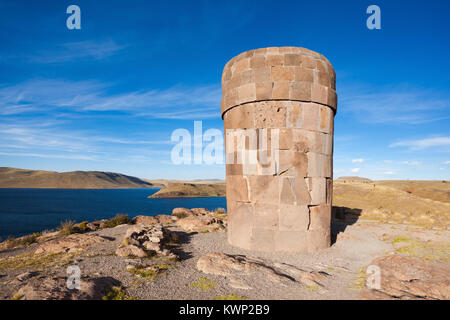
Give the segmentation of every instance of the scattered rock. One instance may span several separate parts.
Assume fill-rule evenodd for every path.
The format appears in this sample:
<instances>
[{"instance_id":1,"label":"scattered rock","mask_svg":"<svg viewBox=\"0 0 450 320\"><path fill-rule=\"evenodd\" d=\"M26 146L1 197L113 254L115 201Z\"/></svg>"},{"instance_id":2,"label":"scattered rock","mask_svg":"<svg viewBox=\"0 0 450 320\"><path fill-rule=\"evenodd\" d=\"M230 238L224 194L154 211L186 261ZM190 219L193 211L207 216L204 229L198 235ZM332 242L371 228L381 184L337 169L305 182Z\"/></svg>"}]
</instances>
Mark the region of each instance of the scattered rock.
<instances>
[{"instance_id":1,"label":"scattered rock","mask_svg":"<svg viewBox=\"0 0 450 320\"><path fill-rule=\"evenodd\" d=\"M85 246L91 244L98 243L106 240L100 236L85 234L73 234L71 235L50 240L39 245L37 249L35 250L35 254L46 253L56 253L67 252L80 251Z\"/></svg>"},{"instance_id":2,"label":"scattered rock","mask_svg":"<svg viewBox=\"0 0 450 320\"><path fill-rule=\"evenodd\" d=\"M14 296L15 298L23 300L81 300L88 299L101 300L111 286L115 286L121 284L117 280L108 277L104 278L82 278L80 284L80 289L69 289L67 285L67 278L63 277L46 277L48 278L31 279L24 287L20 288Z\"/></svg>"},{"instance_id":3,"label":"scattered rock","mask_svg":"<svg viewBox=\"0 0 450 320\"><path fill-rule=\"evenodd\" d=\"M123 257L144 257L154 255L160 255L172 258L176 258L176 255L166 248L167 243L174 240L176 236L160 224L157 224L152 226L140 225L134 225L128 228L124 236L123 245L116 250L116 255Z\"/></svg>"},{"instance_id":4,"label":"scattered rock","mask_svg":"<svg viewBox=\"0 0 450 320\"><path fill-rule=\"evenodd\" d=\"M128 245L126 246L120 247L116 250L116 254L121 257L132 257L130 256L138 257L142 258L147 256L147 252L142 249L134 245Z\"/></svg>"},{"instance_id":5,"label":"scattered rock","mask_svg":"<svg viewBox=\"0 0 450 320\"><path fill-rule=\"evenodd\" d=\"M173 223L176 219L176 217L174 216L167 215L147 216L140 215L133 218L132 221L134 224L149 225L153 225L161 223L162 224L169 224Z\"/></svg>"},{"instance_id":6,"label":"scattered rock","mask_svg":"<svg viewBox=\"0 0 450 320\"><path fill-rule=\"evenodd\" d=\"M189 209L183 208L174 208L172 212L172 216L174 216L181 219L182 218L186 218L186 217L194 215L193 211Z\"/></svg>"},{"instance_id":7,"label":"scattered rock","mask_svg":"<svg viewBox=\"0 0 450 320\"><path fill-rule=\"evenodd\" d=\"M376 290L364 289L361 298L366 299L440 299L446 300L450 299L450 268L435 263L425 262L414 258L410 258L398 255L389 255L374 260L371 264L379 267L381 271L381 278L380 289Z\"/></svg>"},{"instance_id":8,"label":"scattered rock","mask_svg":"<svg viewBox=\"0 0 450 320\"><path fill-rule=\"evenodd\" d=\"M203 208L183 209L185 208L177 208L173 210L172 215L175 215L179 218L176 222L177 226L187 231L192 232L201 232L224 231L225 229L225 223L223 218L219 218L214 216L211 212Z\"/></svg>"}]
</instances>

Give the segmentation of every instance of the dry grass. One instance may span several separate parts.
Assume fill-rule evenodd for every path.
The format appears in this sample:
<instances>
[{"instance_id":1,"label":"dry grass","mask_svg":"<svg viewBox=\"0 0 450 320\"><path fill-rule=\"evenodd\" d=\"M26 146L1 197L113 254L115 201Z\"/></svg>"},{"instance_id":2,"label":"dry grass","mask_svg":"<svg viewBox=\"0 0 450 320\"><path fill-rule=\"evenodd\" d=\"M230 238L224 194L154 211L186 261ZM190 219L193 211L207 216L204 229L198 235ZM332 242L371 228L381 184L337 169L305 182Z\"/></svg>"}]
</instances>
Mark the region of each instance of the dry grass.
<instances>
[{"instance_id":1,"label":"dry grass","mask_svg":"<svg viewBox=\"0 0 450 320\"><path fill-rule=\"evenodd\" d=\"M384 185L387 182L375 182L371 184L334 182L333 205L361 210L361 217L378 221L411 224L427 228L433 228L450 229L450 204L446 202L440 202L420 197L415 194L409 193L398 188ZM442 182L442 185L448 185Z\"/></svg>"},{"instance_id":2,"label":"dry grass","mask_svg":"<svg viewBox=\"0 0 450 320\"><path fill-rule=\"evenodd\" d=\"M198 288L204 291L210 290L216 287L216 285L214 281L210 280L205 277L200 277L198 281L190 283L190 287L193 287Z\"/></svg>"},{"instance_id":3,"label":"dry grass","mask_svg":"<svg viewBox=\"0 0 450 320\"><path fill-rule=\"evenodd\" d=\"M377 181L377 185L387 186L398 189L417 196L422 198L448 203L450 203L450 182L446 181L439 181L435 180L431 181L419 181L413 180L409 181L403 180L388 180L384 181Z\"/></svg>"},{"instance_id":4,"label":"dry grass","mask_svg":"<svg viewBox=\"0 0 450 320\"><path fill-rule=\"evenodd\" d=\"M58 266L64 266L72 262L72 259L76 256L80 254L79 252L68 253L46 254L36 254L32 253L26 253L6 258L0 259L0 270L17 270L31 268L35 270L44 270L50 267Z\"/></svg>"},{"instance_id":5,"label":"dry grass","mask_svg":"<svg viewBox=\"0 0 450 320\"><path fill-rule=\"evenodd\" d=\"M118 213L116 216L108 220L104 223L103 228L112 228L118 226L118 225L127 224L131 223L131 221L128 216L129 215Z\"/></svg>"},{"instance_id":6,"label":"dry grass","mask_svg":"<svg viewBox=\"0 0 450 320\"><path fill-rule=\"evenodd\" d=\"M158 278L159 276L163 276L166 275L167 270L175 268L174 266L167 264L153 264L155 265L147 266L141 266L139 265L134 267L133 269L129 270L130 273L140 278L146 279L149 280L154 280Z\"/></svg>"},{"instance_id":7,"label":"dry grass","mask_svg":"<svg viewBox=\"0 0 450 320\"><path fill-rule=\"evenodd\" d=\"M450 262L450 244L446 243L438 243L430 241L421 241L416 239L412 239L404 237L398 237L391 241L394 246L396 253L410 257L416 258L420 259L424 261L441 262Z\"/></svg>"},{"instance_id":8,"label":"dry grass","mask_svg":"<svg viewBox=\"0 0 450 320\"><path fill-rule=\"evenodd\" d=\"M123 288L118 286L112 286L108 291L104 297L103 295L103 300L138 300L138 298L136 297L130 296L127 291Z\"/></svg>"}]
</instances>

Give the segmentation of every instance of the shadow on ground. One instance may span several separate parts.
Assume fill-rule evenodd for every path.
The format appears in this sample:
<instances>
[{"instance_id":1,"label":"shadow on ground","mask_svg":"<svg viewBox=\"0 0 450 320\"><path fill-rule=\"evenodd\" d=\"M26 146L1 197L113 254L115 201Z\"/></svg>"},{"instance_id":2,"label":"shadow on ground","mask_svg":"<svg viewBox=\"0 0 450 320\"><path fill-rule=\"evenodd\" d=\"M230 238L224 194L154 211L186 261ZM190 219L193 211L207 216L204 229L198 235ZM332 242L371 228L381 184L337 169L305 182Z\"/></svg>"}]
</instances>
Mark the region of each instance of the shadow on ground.
<instances>
[{"instance_id":1,"label":"shadow on ground","mask_svg":"<svg viewBox=\"0 0 450 320\"><path fill-rule=\"evenodd\" d=\"M191 239L193 235L197 234L197 232L190 232L192 233L181 231L171 231L171 233L175 235L176 239L176 242L166 244L170 249L172 252L178 256L180 260L185 260L189 259L193 257L191 252L184 251L182 248L183 247L182 245L190 243Z\"/></svg>"},{"instance_id":2,"label":"shadow on ground","mask_svg":"<svg viewBox=\"0 0 450 320\"><path fill-rule=\"evenodd\" d=\"M340 232L345 232L347 226L355 224L358 220L361 214L362 210L363 209L337 206L332 206L331 233L331 246L336 242L337 236Z\"/></svg>"}]
</instances>

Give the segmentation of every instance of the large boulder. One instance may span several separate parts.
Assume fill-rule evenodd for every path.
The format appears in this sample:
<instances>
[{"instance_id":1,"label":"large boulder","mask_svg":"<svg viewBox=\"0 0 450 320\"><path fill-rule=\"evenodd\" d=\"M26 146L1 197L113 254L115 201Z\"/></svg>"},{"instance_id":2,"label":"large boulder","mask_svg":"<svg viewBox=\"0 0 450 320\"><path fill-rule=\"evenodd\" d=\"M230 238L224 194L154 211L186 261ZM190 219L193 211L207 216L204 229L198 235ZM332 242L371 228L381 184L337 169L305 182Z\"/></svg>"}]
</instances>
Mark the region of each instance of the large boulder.
<instances>
[{"instance_id":1,"label":"large boulder","mask_svg":"<svg viewBox=\"0 0 450 320\"><path fill-rule=\"evenodd\" d=\"M35 278L28 281L26 285L19 289L14 298L22 300L84 300L88 299L95 300L100 300L106 294L110 287L120 285L119 281L109 277L101 278L82 278L80 281L80 289L69 289L67 285L67 277L45 277L43 278Z\"/></svg>"},{"instance_id":2,"label":"large boulder","mask_svg":"<svg viewBox=\"0 0 450 320\"><path fill-rule=\"evenodd\" d=\"M142 249L134 245L128 245L126 246L120 247L116 250L116 254L121 257L137 257L142 258L147 256L147 252Z\"/></svg>"},{"instance_id":3,"label":"large boulder","mask_svg":"<svg viewBox=\"0 0 450 320\"><path fill-rule=\"evenodd\" d=\"M134 217L131 221L136 224L147 225L153 225L161 223L161 224L165 224L165 225L173 223L177 219L176 216L164 215L148 216L141 215Z\"/></svg>"},{"instance_id":4,"label":"large boulder","mask_svg":"<svg viewBox=\"0 0 450 320\"><path fill-rule=\"evenodd\" d=\"M71 235L50 240L39 245L37 249L35 250L35 254L46 253L52 253L52 254L64 252L68 252L81 251L83 247L91 244L105 241L105 239L99 236L87 234L73 234Z\"/></svg>"},{"instance_id":5,"label":"large boulder","mask_svg":"<svg viewBox=\"0 0 450 320\"><path fill-rule=\"evenodd\" d=\"M329 275L323 272L306 271L293 266L281 263L272 264L272 263L258 259L249 258L243 255L232 255L216 252L212 252L201 257L197 262L197 269L202 272L207 274L218 275L226 277L230 280L230 286L241 289L251 289L249 285L245 284L249 277L255 277L259 279L266 279L272 282L282 284L288 282L295 282L307 286L317 286L324 290L323 280Z\"/></svg>"},{"instance_id":6,"label":"large boulder","mask_svg":"<svg viewBox=\"0 0 450 320\"><path fill-rule=\"evenodd\" d=\"M388 255L374 260L371 264L379 267L381 272L380 277L381 282L379 289L365 289L360 298L367 299L439 299L446 300L450 299L450 269L446 266L431 262L427 262L414 258L405 257L400 255Z\"/></svg>"},{"instance_id":7,"label":"large boulder","mask_svg":"<svg viewBox=\"0 0 450 320\"><path fill-rule=\"evenodd\" d=\"M191 209L179 208L174 209L172 215L178 216L178 220L176 221L176 225L186 231L193 232L201 232L224 231L225 229L225 222L223 217L216 216L210 211L204 208L193 208Z\"/></svg>"}]
</instances>

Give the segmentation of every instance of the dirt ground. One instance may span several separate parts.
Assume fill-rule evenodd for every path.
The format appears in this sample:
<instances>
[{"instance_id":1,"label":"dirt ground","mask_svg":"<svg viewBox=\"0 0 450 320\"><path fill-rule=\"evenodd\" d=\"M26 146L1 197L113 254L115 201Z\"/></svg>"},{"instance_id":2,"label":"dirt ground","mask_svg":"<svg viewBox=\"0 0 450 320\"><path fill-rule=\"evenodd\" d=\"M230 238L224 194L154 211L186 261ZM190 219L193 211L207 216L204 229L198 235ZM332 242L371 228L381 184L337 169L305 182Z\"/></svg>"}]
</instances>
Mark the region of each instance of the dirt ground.
<instances>
[{"instance_id":1,"label":"dirt ground","mask_svg":"<svg viewBox=\"0 0 450 320\"><path fill-rule=\"evenodd\" d=\"M332 227L333 243L330 248L315 253L295 254L265 253L251 252L230 246L227 242L225 232L191 233L180 231L174 224L167 227L179 235L179 246L174 249L180 258L177 262L161 258L149 258L133 259L118 257L114 252L122 242L129 225L122 225L109 229L104 229L91 233L102 237L106 240L84 247L81 252L59 254L27 265L21 264L19 257L28 257L33 260L33 252L39 244L33 244L27 247L0 252L0 299L18 299L16 292L30 281L50 277L67 277L67 265L79 265L82 278L112 278L129 296L139 299L323 299L359 299L365 286L366 269L374 259L388 255L400 255L439 265L449 270L450 244L449 231L429 229L409 225L382 223L361 219L357 221L334 221ZM297 281L281 282L274 283L268 280L264 273L255 273L245 279L247 288L243 289L232 285L225 276L205 274L197 270L197 262L199 258L211 252L218 252L234 255L244 255L248 258L255 258L267 265L286 264L303 270L320 272L324 276L320 286L307 286ZM131 264L162 265L161 271L151 278L140 278L126 269Z\"/></svg>"}]
</instances>

